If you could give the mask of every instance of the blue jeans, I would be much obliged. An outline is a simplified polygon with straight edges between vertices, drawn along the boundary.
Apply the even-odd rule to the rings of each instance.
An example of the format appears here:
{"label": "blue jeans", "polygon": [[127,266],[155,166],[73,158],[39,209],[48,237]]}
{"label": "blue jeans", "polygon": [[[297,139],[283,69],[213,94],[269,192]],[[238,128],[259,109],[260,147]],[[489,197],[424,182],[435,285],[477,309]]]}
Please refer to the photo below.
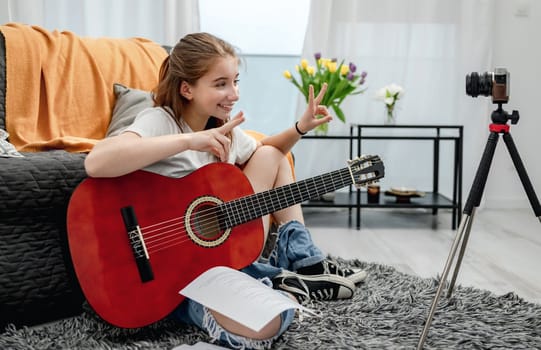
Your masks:
{"label": "blue jeans", "polygon": [[[320,249],[315,246],[306,227],[297,221],[291,221],[279,227],[276,244],[270,255],[268,263],[255,262],[241,270],[245,273],[267,284],[283,270],[295,271],[300,268],[312,265],[321,261],[325,258]],[[281,313],[281,326],[279,331],[273,338],[265,340],[254,340],[230,333],[220,326],[206,307],[190,299],[185,299],[181,305],[170,315],[174,318],[188,324],[193,324],[206,331],[213,340],[218,340],[223,344],[233,348],[242,349],[262,349],[269,348],[274,340],[286,331],[293,320],[295,312],[292,308]]]}

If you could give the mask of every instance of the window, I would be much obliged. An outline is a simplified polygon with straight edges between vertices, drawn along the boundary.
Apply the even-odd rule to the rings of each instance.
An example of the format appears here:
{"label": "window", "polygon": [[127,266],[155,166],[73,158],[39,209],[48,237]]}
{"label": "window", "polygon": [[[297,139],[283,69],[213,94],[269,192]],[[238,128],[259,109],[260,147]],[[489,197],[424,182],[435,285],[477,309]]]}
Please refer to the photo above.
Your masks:
{"label": "window", "polygon": [[274,0],[270,1],[252,0],[200,0],[199,5],[201,30],[217,35],[239,48],[243,54],[257,54],[268,55],[272,54],[287,55],[300,55],[305,35],[309,11],[309,0]]}
{"label": "window", "polygon": [[295,87],[283,77],[283,71],[292,68],[298,63],[302,50],[309,12],[309,0],[292,1],[288,0],[258,1],[251,0],[200,0],[200,22],[201,30],[214,34],[227,41],[239,49],[243,61],[240,70],[240,99],[235,109],[235,113],[241,110],[245,113],[247,121],[242,125],[242,129],[252,129],[268,134],[276,133],[291,125],[296,118],[296,102],[299,94]]}

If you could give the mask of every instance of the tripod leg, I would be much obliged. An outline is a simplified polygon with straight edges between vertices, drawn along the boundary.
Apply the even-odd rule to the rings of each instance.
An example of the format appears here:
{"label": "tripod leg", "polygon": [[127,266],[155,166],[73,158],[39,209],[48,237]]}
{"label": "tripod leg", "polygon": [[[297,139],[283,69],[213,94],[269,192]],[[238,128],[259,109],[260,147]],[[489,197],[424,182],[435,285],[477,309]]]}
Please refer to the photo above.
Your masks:
{"label": "tripod leg", "polygon": [[[418,350],[422,349],[435,313],[439,299],[452,264],[459,244],[462,240],[462,255],[466,248],[467,240],[463,240],[465,235],[465,231],[468,230],[468,237],[471,226],[472,215],[474,208],[479,206],[482,196],[498,140],[499,134],[495,132],[490,132],[488,139],[467,200],[465,205],[461,222],[446,263],[434,298],[431,305],[430,310],[417,347]],[[458,273],[459,264],[455,265],[454,279]]]}
{"label": "tripod leg", "polygon": [[480,204],[484,190],[495,151],[499,135],[497,132],[490,132],[484,152],[467,200],[464,209],[464,213],[469,215],[470,219],[467,226],[466,226],[464,235],[462,238],[462,244],[450,284],[448,289],[447,298],[451,297],[454,287],[460,268],[469,237],[474,216],[475,210]]}
{"label": "tripod leg", "polygon": [[485,185],[487,180],[490,168],[494,155],[499,135],[497,132],[490,132],[485,149],[483,154],[475,177],[469,195],[465,204],[463,212],[471,216],[474,207],[478,207],[480,204]]}
{"label": "tripod leg", "polygon": [[457,250],[459,245],[463,238],[466,227],[470,226],[470,216],[466,214],[463,214],[455,239],[453,243],[443,271],[440,280],[436,293],[431,305],[428,316],[419,341],[416,349],[421,350],[427,337],[430,326],[437,307],[438,302],[444,287],[446,279],[454,259]]}
{"label": "tripod leg", "polygon": [[446,297],[450,298],[453,292],[455,283],[457,278],[464,254],[469,237],[472,225],[473,220],[475,215],[475,208],[473,208],[470,218],[467,223],[464,235],[462,239],[462,243],[460,251],[457,260],[451,281],[449,285]]}
{"label": "tripod leg", "polygon": [[507,147],[515,167],[519,175],[521,181],[531,205],[534,212],[537,217],[541,222],[541,206],[534,189],[531,183],[527,173],[524,165],[521,159],[512,137],[510,133],[504,133],[503,138]]}

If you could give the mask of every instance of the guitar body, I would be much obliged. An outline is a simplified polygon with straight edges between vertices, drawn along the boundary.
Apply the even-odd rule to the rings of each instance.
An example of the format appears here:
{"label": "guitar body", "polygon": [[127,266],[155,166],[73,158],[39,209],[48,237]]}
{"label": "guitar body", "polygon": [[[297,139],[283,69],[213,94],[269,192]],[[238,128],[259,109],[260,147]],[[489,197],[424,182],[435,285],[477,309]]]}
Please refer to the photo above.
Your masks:
{"label": "guitar body", "polygon": [[[197,231],[208,217],[216,214],[206,209],[214,207],[216,202],[225,202],[253,194],[253,190],[248,180],[238,168],[228,164],[217,163],[208,165],[178,180],[143,171],[137,171],[117,178],[86,178],[76,189],[71,198],[67,215],[68,241],[77,278],[90,305],[104,320],[113,325],[125,328],[141,327],[162,319],[175,309],[184,298],[179,291],[209,268],[220,265],[240,269],[255,261],[261,252],[264,242],[264,233],[261,219],[252,220],[227,230],[214,230],[210,236]],[[145,281],[137,267],[133,248],[120,208],[131,207],[141,231],[153,277]]]}

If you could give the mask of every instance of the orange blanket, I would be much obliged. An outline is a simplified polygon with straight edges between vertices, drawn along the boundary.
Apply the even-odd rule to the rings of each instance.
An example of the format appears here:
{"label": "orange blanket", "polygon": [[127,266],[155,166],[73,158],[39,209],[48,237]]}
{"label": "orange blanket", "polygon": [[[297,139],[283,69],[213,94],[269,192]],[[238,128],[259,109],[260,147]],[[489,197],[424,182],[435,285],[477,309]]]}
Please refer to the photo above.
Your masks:
{"label": "orange blanket", "polygon": [[113,82],[144,90],[152,90],[157,83],[159,68],[167,54],[164,49],[157,44],[148,40],[139,38],[125,39],[79,37],[70,32],[48,31],[39,27],[11,23],[0,27],[6,41],[6,128],[10,135],[10,141],[19,151],[39,151],[53,149],[64,149],[71,152],[85,152],[90,150],[96,142],[104,137],[110,121],[115,99],[113,91]]}

